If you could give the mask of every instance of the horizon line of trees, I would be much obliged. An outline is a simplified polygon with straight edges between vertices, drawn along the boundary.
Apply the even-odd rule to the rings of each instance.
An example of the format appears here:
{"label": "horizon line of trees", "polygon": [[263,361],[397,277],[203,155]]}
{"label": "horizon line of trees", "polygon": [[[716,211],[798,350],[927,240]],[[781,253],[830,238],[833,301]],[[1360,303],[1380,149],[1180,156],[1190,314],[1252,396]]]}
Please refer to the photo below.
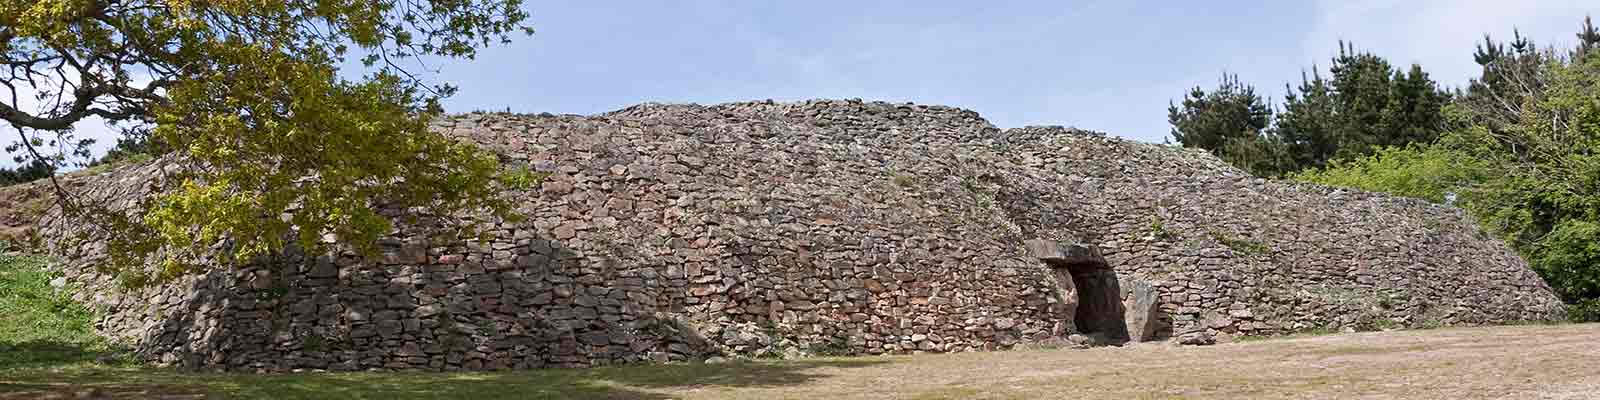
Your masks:
{"label": "horizon line of trees", "polygon": [[1237,75],[1224,73],[1217,87],[1208,91],[1197,86],[1185,94],[1181,104],[1169,104],[1168,119],[1172,127],[1171,135],[1180,145],[1205,149],[1234,165],[1260,176],[1279,177],[1308,169],[1325,167],[1332,160],[1369,154],[1375,148],[1434,140],[1445,128],[1441,107],[1454,98],[1454,94],[1442,88],[1416,63],[1404,69],[1392,65],[1384,58],[1356,48],[1355,44],[1341,41],[1338,55],[1332,58],[1327,76],[1314,64],[1309,73],[1303,71],[1299,86],[1286,85],[1282,110],[1278,110],[1252,86],[1241,81]]}
{"label": "horizon line of trees", "polygon": [[1484,229],[1504,240],[1523,256],[1569,305],[1569,315],[1576,321],[1600,321],[1600,30],[1585,16],[1571,48],[1540,47],[1514,30],[1511,42],[1499,42],[1486,34],[1472,53],[1482,72],[1463,88],[1443,89],[1415,63],[1407,69],[1393,67],[1384,59],[1343,42],[1325,78],[1317,68],[1296,87],[1289,88],[1280,112],[1235,76],[1226,74],[1214,90],[1194,89],[1168,108],[1173,138],[1183,146],[1204,149],[1235,166],[1257,175],[1388,193],[1458,206],[1473,215]]}

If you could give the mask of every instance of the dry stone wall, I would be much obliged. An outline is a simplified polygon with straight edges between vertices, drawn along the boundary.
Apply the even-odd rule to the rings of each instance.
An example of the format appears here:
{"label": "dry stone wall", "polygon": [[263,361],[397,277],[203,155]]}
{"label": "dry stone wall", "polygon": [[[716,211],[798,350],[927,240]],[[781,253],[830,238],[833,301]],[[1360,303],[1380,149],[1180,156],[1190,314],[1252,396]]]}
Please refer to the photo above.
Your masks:
{"label": "dry stone wall", "polygon": [[1307,184],[1269,181],[1249,176],[1208,155],[1168,146],[1134,145],[1121,140],[1079,135],[1061,135],[1058,128],[1008,130],[1009,140],[1057,145],[1019,154],[1027,164],[1060,173],[1092,227],[1083,230],[1124,277],[1152,281],[1161,293],[1162,310],[1176,330],[1234,334],[1272,334],[1314,329],[1350,329],[1495,323],[1556,318],[1564,311],[1547,286],[1513,251],[1481,230],[1461,210],[1416,200]]}
{"label": "dry stone wall", "polygon": [[[1098,247],[1109,269],[1093,273],[1103,286],[1120,287],[1138,339],[1159,339],[1181,334],[1258,335],[1321,328],[1483,323],[1556,318],[1563,310],[1552,292],[1505,245],[1483,235],[1459,210],[1404,199],[1251,178],[1202,153],[1057,127],[996,129],[973,112],[949,107],[853,101],[766,102],[706,106],[646,104],[596,116],[463,114],[436,123],[438,132],[481,144],[511,163],[550,174],[537,190],[505,194],[522,200],[523,223],[491,222],[492,241],[429,241],[430,221],[401,226],[379,243],[383,256],[370,259],[345,251],[324,255],[287,254],[139,291],[121,291],[93,268],[106,256],[100,242],[57,240],[49,244],[70,281],[83,284],[82,297],[106,313],[99,330],[128,342],[151,359],[178,365],[236,370],[353,369],[500,369],[684,360],[731,355],[870,354],[1003,349],[1025,342],[1084,342],[1077,325],[1080,285],[1029,250],[1025,243],[1083,242]],[[121,167],[79,185],[86,197],[128,202],[148,189],[159,163]],[[81,231],[81,225],[54,216],[44,224],[47,238]]]}

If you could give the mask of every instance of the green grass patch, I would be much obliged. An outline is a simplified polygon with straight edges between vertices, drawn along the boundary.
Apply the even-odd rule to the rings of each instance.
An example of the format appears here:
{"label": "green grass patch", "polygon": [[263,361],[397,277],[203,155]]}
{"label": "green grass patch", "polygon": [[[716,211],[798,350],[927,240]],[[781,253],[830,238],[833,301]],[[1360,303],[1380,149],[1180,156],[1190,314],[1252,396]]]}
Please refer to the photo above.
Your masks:
{"label": "green grass patch", "polygon": [[17,369],[0,374],[0,399],[56,396],[125,399],[161,397],[251,399],[507,399],[559,399],[582,398],[611,399],[661,399],[682,398],[682,391],[689,388],[707,398],[742,398],[729,392],[739,389],[806,385],[828,375],[819,368],[858,368],[882,364],[890,361],[861,359],[821,358],[792,361],[773,361],[614,366],[585,369],[552,369],[503,372],[434,373],[430,372],[363,372],[268,374],[189,372],[147,367],[76,364],[62,367]]}
{"label": "green grass patch", "polygon": [[53,287],[50,283],[56,276],[45,270],[46,257],[6,253],[0,255],[0,371],[16,368],[92,361],[115,352],[108,342],[94,334],[92,327],[94,315],[90,310],[72,300],[69,294],[72,287]]}
{"label": "green grass patch", "polygon": [[1235,235],[1231,232],[1219,229],[1213,229],[1208,232],[1214,239],[1228,247],[1239,255],[1247,257],[1257,255],[1270,255],[1272,252],[1272,248],[1266,244]]}

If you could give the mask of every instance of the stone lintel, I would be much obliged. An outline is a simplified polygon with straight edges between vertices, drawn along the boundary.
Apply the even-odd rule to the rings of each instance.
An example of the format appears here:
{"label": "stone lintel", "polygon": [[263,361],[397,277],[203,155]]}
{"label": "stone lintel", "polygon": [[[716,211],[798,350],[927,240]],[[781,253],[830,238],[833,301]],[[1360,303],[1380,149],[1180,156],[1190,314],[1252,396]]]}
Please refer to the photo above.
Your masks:
{"label": "stone lintel", "polygon": [[1030,255],[1052,267],[1059,268],[1067,268],[1073,271],[1083,271],[1109,268],[1098,248],[1092,245],[1071,242],[1067,243],[1038,239],[1025,242]]}

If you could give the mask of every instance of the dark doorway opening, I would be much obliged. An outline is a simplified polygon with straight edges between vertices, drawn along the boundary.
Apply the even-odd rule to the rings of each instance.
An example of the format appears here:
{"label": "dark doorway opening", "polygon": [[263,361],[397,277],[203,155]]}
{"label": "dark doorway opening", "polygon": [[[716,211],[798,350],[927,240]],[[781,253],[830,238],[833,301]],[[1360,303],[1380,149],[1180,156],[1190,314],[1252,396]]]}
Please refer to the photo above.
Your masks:
{"label": "dark doorway opening", "polygon": [[1117,278],[1113,270],[1106,268],[1070,272],[1077,291],[1078,303],[1074,317],[1074,324],[1080,332],[1092,336],[1097,336],[1111,343],[1122,343],[1128,341],[1129,337],[1125,319],[1125,311]]}
{"label": "dark doorway opening", "polygon": [[1088,245],[1045,241],[1029,241],[1028,246],[1033,255],[1052,269],[1062,293],[1075,295],[1077,300],[1072,318],[1076,331],[1091,337],[1101,344],[1121,344],[1130,340],[1123,302],[1123,296],[1115,271],[1107,264],[1097,248]]}

